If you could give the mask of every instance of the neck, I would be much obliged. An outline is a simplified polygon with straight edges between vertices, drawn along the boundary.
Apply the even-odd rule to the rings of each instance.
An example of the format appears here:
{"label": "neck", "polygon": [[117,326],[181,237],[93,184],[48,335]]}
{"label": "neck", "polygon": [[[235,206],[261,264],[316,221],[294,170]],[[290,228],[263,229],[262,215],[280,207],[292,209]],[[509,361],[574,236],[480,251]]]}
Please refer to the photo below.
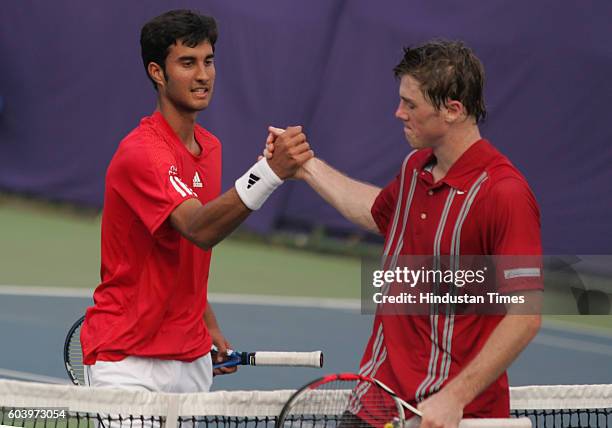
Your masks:
{"label": "neck", "polygon": [[159,98],[157,104],[156,111],[159,111],[181,141],[184,144],[189,148],[197,144],[195,140],[194,131],[197,116],[197,112],[184,112],[179,110],[173,105],[162,98]]}
{"label": "neck", "polygon": [[433,148],[433,153],[436,158],[436,163],[437,175],[443,178],[452,166],[461,156],[465,152],[482,137],[476,124],[466,124],[446,134],[442,141]]}

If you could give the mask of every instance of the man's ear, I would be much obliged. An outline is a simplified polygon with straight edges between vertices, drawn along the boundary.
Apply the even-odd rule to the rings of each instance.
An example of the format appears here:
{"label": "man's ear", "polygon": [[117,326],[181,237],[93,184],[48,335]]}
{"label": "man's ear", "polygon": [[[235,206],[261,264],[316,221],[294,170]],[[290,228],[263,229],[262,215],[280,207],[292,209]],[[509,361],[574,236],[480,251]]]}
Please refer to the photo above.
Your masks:
{"label": "man's ear", "polygon": [[443,110],[444,114],[445,121],[448,123],[452,123],[456,122],[462,119],[466,115],[466,111],[463,105],[460,101],[454,100],[447,100]]}
{"label": "man's ear", "polygon": [[164,71],[160,65],[154,62],[150,62],[147,67],[148,74],[159,87],[164,86],[166,82],[165,75]]}

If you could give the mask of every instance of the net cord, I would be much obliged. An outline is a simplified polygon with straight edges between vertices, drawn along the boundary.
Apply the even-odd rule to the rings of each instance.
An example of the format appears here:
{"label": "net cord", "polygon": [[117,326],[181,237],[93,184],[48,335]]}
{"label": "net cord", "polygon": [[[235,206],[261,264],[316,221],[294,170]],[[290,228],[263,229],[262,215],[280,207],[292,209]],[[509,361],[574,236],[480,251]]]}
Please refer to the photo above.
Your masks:
{"label": "net cord", "polygon": [[[277,416],[294,391],[290,390],[264,391],[219,391],[207,393],[183,394],[154,393],[146,391],[129,391],[110,388],[86,388],[69,385],[54,385],[8,380],[0,380],[0,405],[13,408],[32,407],[68,407],[72,412],[95,413],[105,413],[170,417],[168,421],[176,420],[174,416],[209,415],[223,415],[237,417],[254,417]],[[612,409],[612,385],[565,385],[561,386],[535,386],[511,388],[511,409],[547,409],[551,410],[572,409]]]}

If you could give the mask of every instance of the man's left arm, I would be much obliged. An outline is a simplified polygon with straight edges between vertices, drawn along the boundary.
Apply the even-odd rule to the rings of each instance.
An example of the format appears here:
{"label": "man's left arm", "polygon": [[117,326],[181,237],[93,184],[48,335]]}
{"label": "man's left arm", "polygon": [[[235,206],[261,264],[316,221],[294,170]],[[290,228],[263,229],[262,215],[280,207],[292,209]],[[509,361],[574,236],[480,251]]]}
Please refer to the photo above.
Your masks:
{"label": "man's left arm", "polygon": [[[421,428],[430,428],[437,427],[452,428],[457,427],[463,413],[463,408],[472,401],[503,373],[535,336],[539,329],[541,322],[540,314],[531,315],[515,314],[521,311],[518,305],[510,306],[507,314],[498,325],[475,358],[452,380],[442,389],[419,404],[418,409],[424,412]],[[532,293],[542,293],[539,291],[520,293],[526,296]]]}
{"label": "man's left arm", "polygon": [[[207,306],[204,315],[204,321],[211,336],[213,343],[217,348],[217,352],[211,354],[213,360],[213,364],[222,362],[227,358],[227,349],[232,349],[231,345],[224,336],[219,326],[214,312],[209,302],[207,302]],[[232,367],[224,367],[213,371],[214,375],[228,374],[237,371],[237,366]]]}

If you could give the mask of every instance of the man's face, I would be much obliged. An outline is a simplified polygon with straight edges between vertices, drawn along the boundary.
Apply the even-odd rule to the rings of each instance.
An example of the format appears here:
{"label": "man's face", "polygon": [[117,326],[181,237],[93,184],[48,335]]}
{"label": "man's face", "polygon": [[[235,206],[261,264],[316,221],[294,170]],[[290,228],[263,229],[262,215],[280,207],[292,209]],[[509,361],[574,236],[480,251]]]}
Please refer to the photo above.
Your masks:
{"label": "man's face", "polygon": [[429,147],[435,147],[446,133],[448,128],[440,111],[436,109],[422,93],[419,82],[409,75],[404,75],[401,79],[399,89],[400,102],[394,115],[403,122],[405,136],[409,143],[413,148],[418,149]]}
{"label": "man's face", "polygon": [[163,84],[159,86],[160,95],[165,97],[179,110],[190,112],[197,112],[207,108],[212,96],[216,71],[213,59],[214,57],[212,46],[208,41],[204,41],[192,48],[179,41],[171,46],[165,64],[166,78]]}

